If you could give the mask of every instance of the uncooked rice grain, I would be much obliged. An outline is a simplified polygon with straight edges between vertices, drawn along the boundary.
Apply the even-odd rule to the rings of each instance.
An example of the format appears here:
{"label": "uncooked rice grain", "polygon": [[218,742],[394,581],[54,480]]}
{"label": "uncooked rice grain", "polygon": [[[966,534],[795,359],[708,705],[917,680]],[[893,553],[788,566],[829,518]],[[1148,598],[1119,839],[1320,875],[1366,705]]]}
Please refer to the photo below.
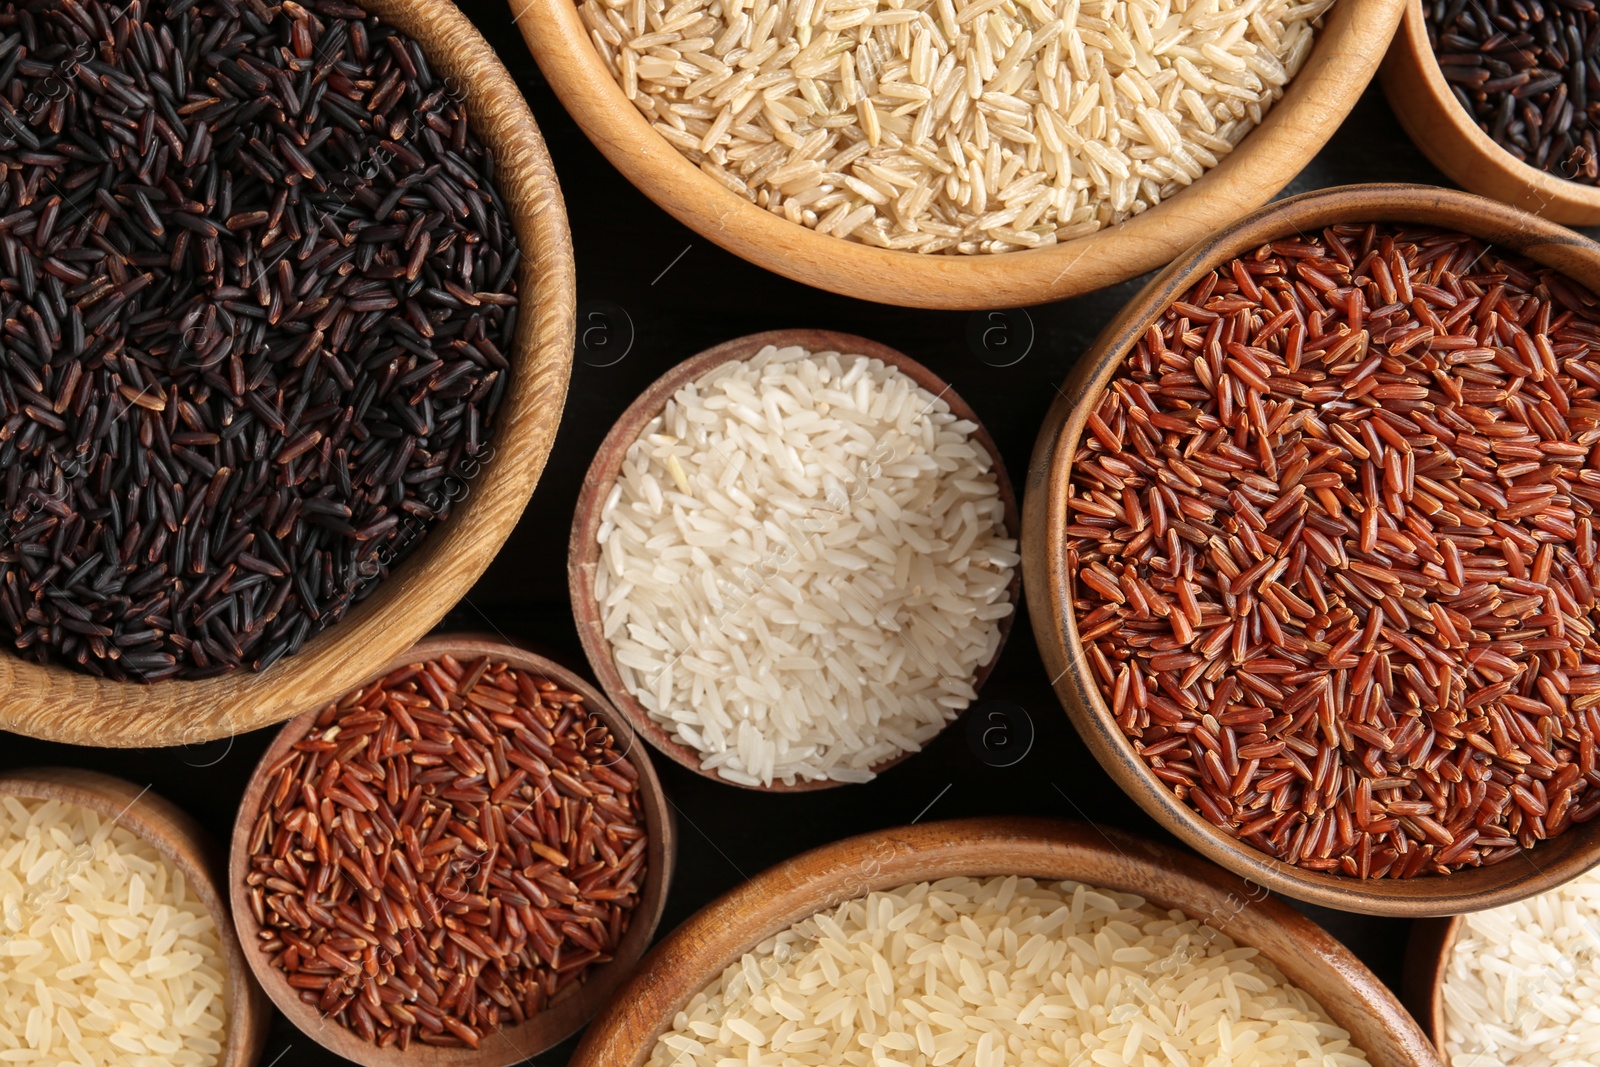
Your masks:
{"label": "uncooked rice grain", "polygon": [[1553,890],[1519,902],[1466,915],[1450,955],[1442,984],[1444,1044],[1447,1067],[1590,1067],[1600,1061],[1600,909],[1600,872],[1590,872]]}
{"label": "uncooked rice grain", "polygon": [[630,447],[602,512],[596,588],[605,634],[627,690],[679,741],[704,755],[703,767],[745,785],[811,780],[866,781],[874,765],[922,746],[974,699],[973,676],[999,650],[1000,620],[1013,611],[1008,590],[1019,558],[1007,531],[992,459],[972,436],[976,427],[897,369],[863,356],[768,346],[748,360],[731,361],[678,390]]}
{"label": "uncooked rice grain", "polygon": [[1147,209],[1197,180],[1257,126],[1310,53],[1316,25],[1333,0],[669,0],[582,0],[579,9],[589,36],[614,78],[659,134],[717,182],[778,215],[823,233],[881,247],[929,253],[987,253],[1037,247],[1085,235]]}
{"label": "uncooked rice grain", "polygon": [[178,870],[154,846],[114,820],[73,804],[0,796],[0,1061],[43,1067],[205,1067],[222,1061],[229,998],[220,935],[212,916]]}
{"label": "uncooked rice grain", "polygon": [[1030,879],[999,877],[979,880],[952,878],[876,892],[816,915],[758,945],[692,998],[657,1044],[647,1067],[882,1067],[1008,1067],[1022,1065],[1125,1067],[1227,1065],[1231,1067],[1355,1067],[1369,1061],[1317,1003],[1251,947],[1238,946],[1223,933],[1178,911],[1159,909],[1136,896],[1069,882],[1041,885]]}

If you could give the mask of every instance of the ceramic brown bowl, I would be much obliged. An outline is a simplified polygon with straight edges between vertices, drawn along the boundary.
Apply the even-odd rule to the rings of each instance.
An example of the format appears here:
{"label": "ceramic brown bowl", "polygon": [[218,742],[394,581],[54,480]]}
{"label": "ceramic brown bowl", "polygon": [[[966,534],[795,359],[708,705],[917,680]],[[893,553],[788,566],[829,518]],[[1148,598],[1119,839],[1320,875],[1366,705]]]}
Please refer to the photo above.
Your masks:
{"label": "ceramic brown bowl", "polygon": [[1071,880],[1139,896],[1160,907],[1177,909],[1206,922],[1241,945],[1255,947],[1347,1031],[1376,1067],[1439,1067],[1433,1048],[1396,999],[1364,965],[1320,927],[1261,889],[1192,856],[1121,833],[1053,820],[992,818],[929,823],[863,835],[807,852],[760,874],[696,913],[650,953],[636,976],[589,1028],[569,1067],[644,1067],[660,1035],[696,993],[757,944],[819,911],[873,891],[954,876],[1019,875],[1045,880]]}
{"label": "ceramic brown bowl", "polygon": [[1600,225],[1600,186],[1567,179],[1532,166],[1514,157],[1482,130],[1451,92],[1429,41],[1421,0],[1405,0],[1404,14],[1381,67],[1381,80],[1387,100],[1406,132],[1433,164],[1464,189],[1504,202],[1556,222],[1572,225]]}
{"label": "ceramic brown bowl", "polygon": [[345,1059],[369,1067],[509,1067],[550,1048],[581,1028],[626,979],[649,945],[660,920],[672,876],[675,830],[671,809],[644,746],[637,744],[626,720],[582,678],[550,660],[501,640],[470,635],[428,637],[375,673],[373,677],[448,654],[464,663],[486,658],[552,681],[582,696],[585,707],[606,722],[624,756],[637,771],[648,836],[645,885],[613,960],[591,968],[582,981],[562,988],[546,1008],[522,1023],[485,1035],[478,1050],[414,1045],[408,1050],[378,1048],[300,999],[284,972],[271,965],[268,955],[259,949],[261,925],[255,920],[245,879],[250,869],[250,836],[267,796],[268,770],[305,736],[322,710],[320,706],[284,724],[245,788],[232,838],[228,885],[240,942],[251,969],[279,1011],[316,1042]]}
{"label": "ceramic brown bowl", "polygon": [[131,782],[92,771],[69,768],[37,768],[0,774],[0,793],[27,799],[54,800],[88,809],[126,828],[151,845],[184,876],[186,883],[203,902],[215,923],[222,950],[227,984],[225,994],[227,1021],[219,1067],[253,1067],[259,1059],[271,1024],[270,1006],[253,976],[235,934],[227,899],[217,880],[224,867],[221,852],[197,822],[171,802]]}
{"label": "ceramic brown bowl", "polygon": [[[569,585],[574,617],[588,660],[603,689],[639,735],[674,762],[713,780],[769,792],[803,792],[848,784],[837,781],[799,781],[792,785],[777,781],[763,788],[734,783],[701,766],[701,754],[675,739],[626,688],[616,664],[610,641],[606,637],[594,587],[600,552],[598,537],[603,506],[618,476],[628,450],[645,426],[660,414],[673,393],[724,363],[751,358],[766,346],[800,345],[813,352],[833,350],[878,359],[902,371],[920,386],[944,400],[958,417],[978,425],[971,437],[991,456],[1004,509],[1006,530],[1013,535],[1019,526],[1015,497],[998,450],[976,414],[943,380],[905,354],[867,339],[833,331],[796,329],[771,331],[731,340],[681,362],[656,381],[624,412],[601,445],[585,479],[576,510],[569,547]],[[973,676],[973,687],[979,689],[1000,657],[1016,611],[999,621],[1001,641],[993,656]],[[1017,604],[1021,585],[1020,568],[1008,589],[1012,605]],[[904,753],[872,767],[879,774],[913,754]]]}
{"label": "ceramic brown bowl", "polygon": [[1164,264],[1182,250],[1263,203],[1295,177],[1332,135],[1371,79],[1398,22],[1403,0],[1341,0],[1329,11],[1305,65],[1259,126],[1214,169],[1164,202],[1113,227],[1051,247],[993,255],[953,256],[886,250],[817,233],[760,207],[711,178],[661,136],[628,99],[590,40],[573,0],[509,0],[512,13],[549,83],[589,138],[637,188],[691,229],[748,261],[800,282],[850,296],[897,305],[945,309],[998,308],[1057,300],[1121,282]]}
{"label": "ceramic brown bowl", "polygon": [[1290,866],[1222,831],[1170,792],[1135,751],[1113,718],[1082,652],[1071,604],[1072,575],[1066,569],[1066,503],[1073,463],[1089,414],[1135,344],[1165,308],[1215,267],[1270,241],[1340,223],[1372,222],[1421,223],[1468,234],[1556,269],[1592,291],[1600,292],[1600,246],[1573,232],[1499,203],[1456,191],[1423,186],[1365,185],[1319,191],[1281,201],[1255,212],[1181,256],[1134,298],[1082,356],[1047,416],[1036,445],[1025,501],[1022,554],[1025,583],[1035,634],[1056,691],[1081,738],[1115,782],[1147,812],[1188,845],[1232,871],[1292,897],[1348,911],[1395,916],[1441,915],[1495,906],[1542,891],[1600,863],[1600,821],[1576,826],[1532,849],[1529,856],[1442,876],[1362,880]]}
{"label": "ceramic brown bowl", "polygon": [[0,728],[48,740],[108,747],[137,747],[194,744],[264,727],[326,702],[370,676],[430,630],[473,585],[512,531],[543,470],[562,414],[573,355],[575,282],[571,244],[561,195],[542,137],[519,90],[493,50],[450,0],[361,0],[365,9],[419,41],[435,71],[462,91],[473,129],[494,154],[497,183],[524,258],[518,277],[521,305],[511,352],[512,373],[489,445],[494,454],[461,475],[462,489],[451,517],[421,540],[414,551],[344,618],[262,673],[240,670],[206,681],[169,680],[149,685],[103,680],[61,666],[41,667],[0,649]]}

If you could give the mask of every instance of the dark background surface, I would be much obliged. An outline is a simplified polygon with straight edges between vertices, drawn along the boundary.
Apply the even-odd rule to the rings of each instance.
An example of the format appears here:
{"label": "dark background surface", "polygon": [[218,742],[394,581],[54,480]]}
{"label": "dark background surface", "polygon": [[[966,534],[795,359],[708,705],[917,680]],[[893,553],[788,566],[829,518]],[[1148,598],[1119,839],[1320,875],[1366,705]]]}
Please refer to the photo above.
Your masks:
{"label": "dark background surface", "polygon": [[[460,5],[498,52],[528,98],[550,148],[565,194],[577,256],[580,343],[564,417],[547,469],[522,521],[490,570],[439,629],[483,631],[540,646],[560,661],[588,675],[566,599],[566,542],[579,487],[595,451],[622,409],[670,366],[708,347],[739,335],[783,327],[822,327],[864,335],[906,352],[952,384],[987,424],[1019,493],[1039,425],[1059,385],[1094,337],[1141,285],[1144,278],[1078,298],[989,319],[980,313],[907,310],[862,302],[804,287],[745,263],[677,223],[626,182],[586,140],[544,82],[502,0],[462,0]],[[921,753],[871,783],[797,795],[759,794],[708,781],[657,755],[654,763],[678,812],[678,863],[661,934],[740,881],[791,855],[853,834],[924,820],[1002,813],[1062,817],[1172,840],[1112,783],[1078,741],[1057,701],[1039,657],[1024,606],[978,707]],[[45,743],[0,732],[0,769],[60,764],[88,767],[130,778],[181,805],[226,843],[244,786],[273,733],[272,729],[202,745],[166,750],[97,750]],[[1282,195],[1367,180],[1449,184],[1409,142],[1376,87],[1370,88],[1335,137]],[[1303,906],[1392,986],[1398,988],[1410,924]],[[344,1063],[279,1017],[260,1063],[266,1067],[314,1067]],[[1017,743],[1034,735],[1025,757],[1007,767],[967,724],[1002,711]],[[568,1061],[575,1039],[531,1060],[538,1067],[559,1067]]]}

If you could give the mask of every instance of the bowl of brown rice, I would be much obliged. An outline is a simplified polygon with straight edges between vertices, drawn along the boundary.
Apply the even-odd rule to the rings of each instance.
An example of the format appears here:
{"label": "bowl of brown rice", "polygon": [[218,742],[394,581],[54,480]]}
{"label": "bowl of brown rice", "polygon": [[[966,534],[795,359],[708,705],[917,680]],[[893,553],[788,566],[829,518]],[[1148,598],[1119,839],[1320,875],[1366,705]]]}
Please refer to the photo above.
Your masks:
{"label": "bowl of brown rice", "polygon": [[1435,1051],[1392,994],[1333,937],[1260,887],[1187,854],[1121,833],[1045,819],[991,818],[932,823],[876,832],[810,850],[759,875],[696,913],[646,957],[637,976],[590,1026],[572,1061],[573,1067],[712,1067],[728,1063],[823,1065],[845,1062],[846,1049],[866,1062],[925,1064],[1040,1064],[1251,1063],[1261,1067],[1309,1063],[1331,1067],[1437,1067]]}
{"label": "bowl of brown rice", "polygon": [[1269,199],[1301,170],[1344,118],[1373,75],[1401,16],[1402,0],[1164,4],[937,0],[881,6],[873,0],[699,0],[672,5],[663,0],[510,0],[514,15],[545,76],[589,138],[639,189],[690,228],[747,260],[798,281],[850,296],[916,308],[987,308],[1042,303],[1101,288],[1142,274]]}
{"label": "bowl of brown rice", "polygon": [[1469,194],[1421,186],[1371,185],[1320,191],[1268,206],[1179,258],[1128,305],[1081,361],[1040,432],[1024,519],[1024,572],[1038,640],[1060,698],[1083,739],[1121,788],[1194,849],[1274,890],[1327,906],[1379,915],[1439,915],[1500,905],[1553,887],[1600,862],[1596,752],[1600,719],[1593,506],[1600,498],[1594,453],[1600,430],[1600,246],[1554,224]]}

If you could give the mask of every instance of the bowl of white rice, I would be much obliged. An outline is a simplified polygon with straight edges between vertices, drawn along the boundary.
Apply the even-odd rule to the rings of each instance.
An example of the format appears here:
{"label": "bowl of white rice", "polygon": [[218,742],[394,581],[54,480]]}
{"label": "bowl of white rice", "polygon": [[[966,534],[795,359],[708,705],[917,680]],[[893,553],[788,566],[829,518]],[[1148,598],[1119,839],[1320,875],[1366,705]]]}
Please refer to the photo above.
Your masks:
{"label": "bowl of white rice", "polygon": [[1021,1065],[1300,1067],[1438,1067],[1438,1058],[1422,1031],[1378,979],[1328,933],[1260,888],[1200,859],[1114,831],[1043,819],[971,819],[876,832],[809,851],[755,877],[696,914],[646,956],[634,978],[587,1031],[570,1067],[877,1067],[995,1067]]}
{"label": "bowl of white rice", "polygon": [[0,774],[0,1061],[42,1065],[116,1065],[120,1067],[249,1067],[259,1059],[271,1016],[263,994],[250,976],[213,874],[219,854],[203,830],[175,805],[131,782],[79,769],[44,768]]}
{"label": "bowl of white rice", "polygon": [[1405,997],[1439,1049],[1446,1067],[1592,1067],[1600,1057],[1600,870],[1592,870],[1543,893],[1491,909],[1416,923],[1407,953]]}
{"label": "bowl of white rice", "polygon": [[569,578],[574,614],[587,656],[607,696],[661,753],[698,773],[742,787],[776,791],[812,789],[866,781],[928,744],[974,700],[1005,642],[1020,591],[1016,501],[997,450],[971,409],[944,382],[909,357],[864,338],[819,330],[786,330],[743,337],[699,354],[665,374],[626,411],[598,450],[579,499],[569,549]]}
{"label": "bowl of white rice", "polygon": [[1041,303],[1090,291],[1143,274],[1269,199],[1295,177],[1338,127],[1373,76],[1402,15],[1403,0],[509,0],[513,14],[549,83],[590,139],[636,187],[702,236],[767,269],[834,292],[906,307],[985,308]]}

